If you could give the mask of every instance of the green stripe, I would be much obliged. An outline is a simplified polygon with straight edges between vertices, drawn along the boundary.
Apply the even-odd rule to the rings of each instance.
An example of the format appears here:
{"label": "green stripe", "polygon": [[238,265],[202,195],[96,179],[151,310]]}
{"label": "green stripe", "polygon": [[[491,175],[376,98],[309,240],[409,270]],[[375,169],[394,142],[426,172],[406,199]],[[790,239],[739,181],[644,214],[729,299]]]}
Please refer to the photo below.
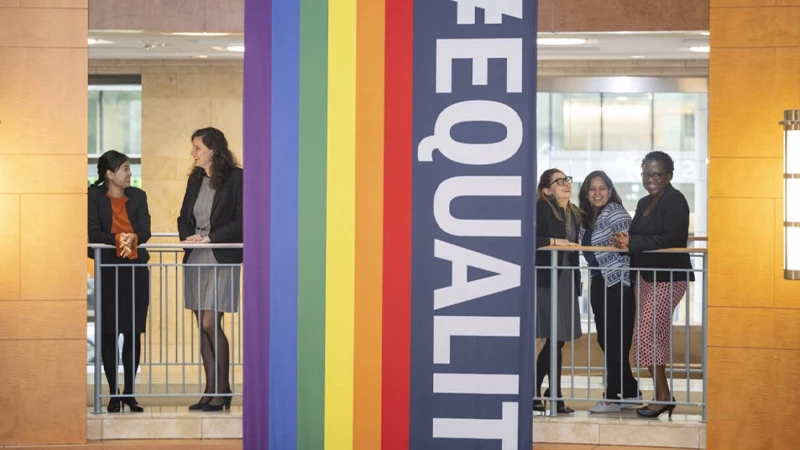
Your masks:
{"label": "green stripe", "polygon": [[300,48],[299,205],[298,339],[298,450],[324,450],[325,305],[326,285],[326,198],[327,172],[327,128],[328,0],[301,0]]}

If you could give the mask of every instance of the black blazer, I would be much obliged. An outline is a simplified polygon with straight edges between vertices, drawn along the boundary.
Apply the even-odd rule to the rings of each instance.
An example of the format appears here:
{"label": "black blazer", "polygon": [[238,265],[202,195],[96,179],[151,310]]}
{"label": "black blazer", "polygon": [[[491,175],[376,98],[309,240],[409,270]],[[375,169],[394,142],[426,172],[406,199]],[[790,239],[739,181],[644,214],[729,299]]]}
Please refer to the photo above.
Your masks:
{"label": "black blazer", "polygon": [[[536,205],[536,248],[550,246],[550,238],[562,239],[566,239],[566,223],[555,216],[550,205],[544,200],[539,200]],[[551,287],[551,273],[550,269],[537,269],[537,286],[547,288]],[[551,266],[551,251],[536,251],[536,267]],[[564,253],[567,253],[569,258],[569,265],[575,267],[579,267],[579,252],[575,251],[571,252],[558,252],[558,265],[562,265],[561,263]],[[574,269],[575,275],[576,289],[576,293],[580,292],[580,271]],[[576,230],[576,236],[579,225],[577,220],[575,224]]]}
{"label": "black blazer", "polygon": [[[216,191],[212,205],[209,238],[212,243],[243,243],[243,172],[241,168],[233,168]],[[177,221],[180,240],[184,240],[195,233],[194,207],[203,181],[190,176],[188,182],[180,213]],[[242,263],[242,249],[213,249],[213,253],[217,261],[222,264],[235,264]],[[191,249],[186,249],[183,262],[187,262]]]}
{"label": "black blazer", "polygon": [[[107,187],[102,186],[90,186],[88,190],[88,242],[106,244],[116,246],[115,235],[111,233],[112,219],[111,201],[106,195],[108,191]],[[145,191],[134,187],[125,188],[124,194],[128,198],[126,209],[130,223],[138,237],[138,244],[144,244],[151,238],[151,220]],[[138,249],[138,260],[132,260],[116,257],[116,250],[108,249],[101,252],[102,263],[129,263],[133,262],[146,263],[149,259],[149,253],[144,249]],[[89,248],[88,256],[94,259],[94,250]]]}
{"label": "black blazer", "polygon": [[[664,254],[642,253],[648,251],[669,248],[683,248],[687,246],[690,215],[689,205],[685,197],[681,192],[669,185],[648,216],[644,216],[644,212],[650,203],[652,196],[648,195],[638,202],[637,209],[629,230],[629,247],[631,259],[631,268],[638,268],[692,269],[690,258],[687,253],[677,254]],[[688,278],[686,272],[673,272],[673,281],[684,281]],[[670,281],[670,272],[657,272],[657,281]],[[653,271],[643,271],[639,273],[645,281],[653,282]],[[694,273],[689,273],[689,279],[694,282]]]}

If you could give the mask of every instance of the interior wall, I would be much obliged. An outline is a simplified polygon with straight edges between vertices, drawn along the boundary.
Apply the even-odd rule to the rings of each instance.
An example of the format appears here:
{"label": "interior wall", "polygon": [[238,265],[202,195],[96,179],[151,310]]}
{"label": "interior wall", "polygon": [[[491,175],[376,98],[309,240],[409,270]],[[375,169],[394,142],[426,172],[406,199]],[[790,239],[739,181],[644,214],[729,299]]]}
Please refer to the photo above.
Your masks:
{"label": "interior wall", "polygon": [[87,0],[0,0],[0,168],[0,341],[0,445],[84,443],[86,438],[86,399],[83,394],[86,383],[86,220],[87,77]]}
{"label": "interior wall", "polygon": [[[709,1],[691,0],[663,0],[653,1],[631,0],[538,0],[538,28],[540,32],[652,31],[707,30],[709,18]],[[110,30],[129,29],[172,32],[186,31],[229,32],[243,32],[244,16],[244,0],[139,0],[135,2],[128,0],[89,0],[91,30]]]}
{"label": "interior wall", "polygon": [[710,111],[709,138],[709,239],[710,259],[708,415],[708,450],[747,450],[796,449],[800,440],[800,429],[797,425],[800,402],[797,392],[800,381],[800,282],[783,280],[782,177],[782,127],[778,125],[785,109],[800,108],[800,0],[711,0]]}

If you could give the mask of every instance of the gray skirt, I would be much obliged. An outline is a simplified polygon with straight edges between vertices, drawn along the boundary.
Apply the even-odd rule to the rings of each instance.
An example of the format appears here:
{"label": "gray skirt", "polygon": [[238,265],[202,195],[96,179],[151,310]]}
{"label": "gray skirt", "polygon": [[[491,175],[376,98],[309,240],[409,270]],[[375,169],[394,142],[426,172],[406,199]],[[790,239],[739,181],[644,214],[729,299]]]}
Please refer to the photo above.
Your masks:
{"label": "gray skirt", "polygon": [[[185,309],[196,310],[237,313],[239,308],[240,292],[241,266],[208,267],[184,266],[184,287]],[[215,260],[212,249],[195,249],[190,254],[186,264],[220,264]]]}
{"label": "gray skirt", "polygon": [[[579,294],[577,287],[573,288],[570,272],[566,271],[559,274],[558,280],[557,321],[557,341],[574,341],[582,336],[580,321],[580,309],[577,298]],[[535,332],[536,338],[550,339],[551,335],[551,289],[538,287],[536,291],[535,326]]]}

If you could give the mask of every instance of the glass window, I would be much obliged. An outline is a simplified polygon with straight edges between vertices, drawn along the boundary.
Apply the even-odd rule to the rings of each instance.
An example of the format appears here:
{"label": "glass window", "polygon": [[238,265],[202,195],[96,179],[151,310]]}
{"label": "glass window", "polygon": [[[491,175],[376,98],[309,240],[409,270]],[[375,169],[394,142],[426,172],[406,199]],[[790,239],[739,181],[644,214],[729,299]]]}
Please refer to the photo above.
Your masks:
{"label": "glass window", "polygon": [[602,150],[607,151],[649,151],[652,147],[652,128],[651,124],[652,112],[651,103],[653,98],[652,94],[602,94]]}
{"label": "glass window", "polygon": [[94,76],[89,79],[88,106],[88,182],[92,183],[97,179],[96,166],[97,160],[105,151],[116,150],[129,156],[131,160],[132,179],[130,184],[141,188],[141,165],[142,107],[141,84],[139,77]]}
{"label": "glass window", "polygon": [[584,151],[601,149],[601,94],[567,93],[552,93],[550,97],[551,105],[550,110],[551,114],[552,146],[553,151]]}

